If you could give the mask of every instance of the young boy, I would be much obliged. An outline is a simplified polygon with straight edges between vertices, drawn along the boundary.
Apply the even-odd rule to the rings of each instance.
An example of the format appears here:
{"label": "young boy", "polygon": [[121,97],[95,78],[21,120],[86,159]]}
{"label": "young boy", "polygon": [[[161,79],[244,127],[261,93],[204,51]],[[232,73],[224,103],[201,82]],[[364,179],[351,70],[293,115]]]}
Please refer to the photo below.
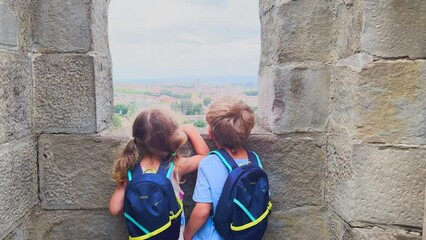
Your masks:
{"label": "young boy", "polygon": [[[223,239],[216,230],[212,218],[210,217],[212,208],[214,213],[229,172],[221,160],[215,155],[208,155],[199,163],[198,175],[193,198],[196,204],[184,234],[184,239],[188,240],[192,239],[197,240],[221,240]],[[244,142],[249,136],[251,131],[254,126],[255,118],[253,111],[249,106],[240,100],[232,97],[225,97],[212,103],[206,115],[206,119],[209,125],[209,137],[214,140],[218,148],[223,148],[234,158],[238,165],[248,164],[248,156],[246,151],[242,146]]]}

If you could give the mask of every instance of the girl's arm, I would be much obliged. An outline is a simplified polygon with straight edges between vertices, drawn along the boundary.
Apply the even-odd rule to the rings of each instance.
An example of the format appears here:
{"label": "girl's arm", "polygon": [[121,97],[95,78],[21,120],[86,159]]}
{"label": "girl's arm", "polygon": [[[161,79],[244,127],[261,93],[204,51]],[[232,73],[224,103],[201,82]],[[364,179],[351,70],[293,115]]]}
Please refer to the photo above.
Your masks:
{"label": "girl's arm", "polygon": [[195,154],[194,156],[184,159],[183,164],[178,168],[179,174],[179,176],[182,176],[188,173],[194,172],[196,170],[201,159],[209,153],[209,149],[206,143],[197,130],[193,125],[189,124],[182,125],[182,129],[188,137],[188,138],[191,142],[194,148]]}
{"label": "girl's arm", "polygon": [[123,185],[121,186],[117,186],[110,200],[109,209],[110,213],[114,216],[118,215],[122,213],[124,208],[124,204],[125,186],[127,185]]}
{"label": "girl's arm", "polygon": [[195,207],[192,213],[188,224],[184,232],[184,239],[187,240],[191,240],[195,233],[203,226],[210,214],[211,209],[212,205],[211,203],[196,203]]}

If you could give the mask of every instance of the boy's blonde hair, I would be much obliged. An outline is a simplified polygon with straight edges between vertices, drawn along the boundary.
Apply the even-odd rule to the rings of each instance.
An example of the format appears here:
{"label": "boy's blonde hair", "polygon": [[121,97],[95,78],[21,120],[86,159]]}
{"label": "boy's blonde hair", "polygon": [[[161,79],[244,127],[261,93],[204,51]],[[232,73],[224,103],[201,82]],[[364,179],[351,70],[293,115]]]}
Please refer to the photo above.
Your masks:
{"label": "boy's blonde hair", "polygon": [[248,138],[255,122],[255,117],[251,108],[241,100],[230,96],[227,96],[213,102],[210,106],[206,115],[206,120],[213,134],[215,142],[226,148],[233,149],[242,145],[244,141]]}

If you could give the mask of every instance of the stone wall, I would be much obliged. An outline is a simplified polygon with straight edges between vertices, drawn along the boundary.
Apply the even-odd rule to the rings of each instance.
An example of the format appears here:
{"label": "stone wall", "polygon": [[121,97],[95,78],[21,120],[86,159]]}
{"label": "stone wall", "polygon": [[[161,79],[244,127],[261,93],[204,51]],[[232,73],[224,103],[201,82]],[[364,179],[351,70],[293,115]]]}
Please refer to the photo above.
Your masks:
{"label": "stone wall", "polygon": [[[59,192],[70,189],[68,184],[76,179],[65,171],[55,178],[45,173],[42,161],[51,157],[48,152],[40,152],[40,144],[44,142],[42,133],[49,133],[53,135],[60,133],[95,133],[112,126],[112,90],[111,63],[107,35],[107,9],[109,1],[101,0],[70,1],[48,0],[0,0],[0,156],[2,160],[0,164],[1,175],[0,184],[2,191],[0,195],[0,239],[45,239],[32,234],[39,232],[36,225],[45,226],[52,219],[46,211],[45,200],[55,197],[58,193],[45,187],[43,174],[57,184]],[[72,199],[79,198],[72,192],[67,196]],[[71,199],[62,199],[64,204]],[[56,212],[53,218],[57,222]]]}
{"label": "stone wall", "polygon": [[[262,51],[259,75],[259,108],[263,125],[275,134],[306,132],[321,132],[327,138],[326,162],[325,207],[327,211],[329,239],[420,239],[423,222],[424,195],[426,167],[426,20],[425,16],[426,2],[421,0],[407,1],[392,0],[386,1],[342,0],[326,1],[322,0],[306,1],[274,0],[260,0],[260,15],[262,26]],[[285,235],[291,239],[306,239],[310,238]]]}
{"label": "stone wall", "polygon": [[[247,147],[258,152],[270,177],[273,207],[265,239],[421,239],[425,201],[426,137],[426,17],[426,2],[422,0],[390,0],[386,1],[348,0],[260,0],[262,50],[259,74],[259,123],[266,130],[256,130],[247,143]],[[107,11],[109,0],[0,0],[0,158],[0,188],[0,239],[14,240],[23,239],[123,239],[127,237],[123,219],[111,217],[107,211],[108,201],[114,187],[110,174],[112,163],[129,138],[110,135],[108,129],[112,124],[112,94],[111,59],[108,47],[107,24]],[[190,175],[184,185],[186,211],[188,216],[193,205],[191,198],[195,175]]]}

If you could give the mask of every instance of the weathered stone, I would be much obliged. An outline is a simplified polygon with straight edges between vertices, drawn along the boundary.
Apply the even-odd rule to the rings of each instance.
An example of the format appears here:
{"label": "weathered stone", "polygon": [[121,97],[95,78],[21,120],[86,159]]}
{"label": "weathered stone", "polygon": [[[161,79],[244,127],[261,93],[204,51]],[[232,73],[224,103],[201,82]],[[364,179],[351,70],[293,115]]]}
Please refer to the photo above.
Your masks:
{"label": "weathered stone", "polygon": [[425,187],[424,178],[426,171],[426,149],[400,146],[359,144],[353,142],[350,138],[332,135],[329,139],[327,154],[328,169],[327,176],[326,198],[333,211],[353,226],[361,226],[365,223],[375,223],[421,227],[423,222],[424,191]]}
{"label": "weathered stone", "polygon": [[55,240],[59,239],[63,240],[86,239],[103,239],[107,240],[128,239],[127,229],[123,218],[113,217],[107,212],[103,210],[96,210],[92,211],[85,210],[81,211],[43,211],[36,220],[35,225],[36,232],[34,240]]}
{"label": "weathered stone", "polygon": [[347,235],[351,229],[349,225],[344,222],[340,217],[333,212],[328,209],[327,214],[327,222],[328,236],[328,240],[347,240]]}
{"label": "weathered stone", "polygon": [[337,3],[334,22],[333,45],[332,52],[333,60],[349,57],[357,52],[360,52],[361,46],[361,37],[363,18],[363,1],[339,0]]}
{"label": "weathered stone", "polygon": [[308,1],[289,1],[261,0],[260,5],[261,31],[261,67],[277,64],[292,62],[311,61],[326,62],[332,59],[330,55],[333,35],[333,18],[331,1],[316,0]]}
{"label": "weathered stone", "polygon": [[390,0],[386,1],[364,1],[364,15],[362,36],[361,41],[362,49],[374,55],[386,58],[406,57],[413,58],[426,58],[426,14],[426,2],[422,0]]}
{"label": "weathered stone", "polygon": [[26,54],[17,54],[5,52],[0,52],[0,144],[10,140],[19,138],[29,133],[30,115],[31,79],[31,70],[30,57]]}
{"label": "weathered stone", "polygon": [[34,26],[33,30],[35,43],[38,51],[61,52],[86,52],[91,49],[92,39],[90,26],[91,18],[91,0],[35,0],[33,11],[34,17]]}
{"label": "weathered stone", "polygon": [[0,239],[9,240],[30,240],[35,239],[33,229],[34,231],[34,220],[33,218],[34,214],[34,210],[22,218],[22,222],[10,233],[4,238],[3,238],[0,233]]}
{"label": "weathered stone", "polygon": [[92,4],[91,5],[91,27],[93,39],[93,50],[104,55],[109,55],[110,53],[109,49],[108,36],[108,7],[110,0],[91,0]]}
{"label": "weathered stone", "polygon": [[107,56],[99,56],[95,57],[95,61],[94,65],[95,69],[95,83],[96,105],[96,121],[97,131],[99,132],[105,129],[113,126],[113,90],[112,71],[112,67],[111,56],[109,55]]}
{"label": "weathered stone", "polygon": [[[425,196],[424,206],[424,210],[423,208],[424,213],[423,222],[423,240],[426,240],[426,198]],[[426,189],[425,192],[426,193]],[[424,195],[426,196],[426,194]]]}
{"label": "weathered stone", "polygon": [[2,174],[0,174],[0,187],[1,191],[0,198],[0,236],[8,233],[12,230],[10,228],[17,225],[26,214],[38,203],[37,168],[37,162],[36,139],[33,137],[26,137],[0,145],[0,167]]}
{"label": "weathered stone", "polygon": [[19,27],[17,18],[14,15],[11,10],[7,5],[3,4],[0,3],[0,48],[3,44],[6,47],[15,47],[17,46],[18,34],[18,27]]}
{"label": "weathered stone", "polygon": [[292,64],[287,66],[262,68],[260,71],[259,102],[259,114],[263,125],[268,129],[275,133],[279,134],[293,132],[320,131],[324,131],[328,116],[328,96],[330,76],[329,67],[325,65],[314,65]]}
{"label": "weathered stone", "polygon": [[328,236],[326,220],[326,214],[323,209],[315,207],[300,207],[287,212],[279,211],[273,211],[270,216],[268,222],[268,227],[264,236],[262,239],[269,240],[280,240],[284,239],[293,240],[312,239],[319,240],[324,240],[328,239]]}
{"label": "weathered stone", "polygon": [[40,131],[50,133],[64,132],[71,133],[88,133],[96,131],[95,83],[94,61],[93,57],[81,55],[61,54],[49,54],[45,55],[35,55],[33,62],[34,90],[34,100],[33,125],[36,131]]}
{"label": "weathered stone", "polygon": [[282,211],[286,211],[299,206],[320,206],[324,204],[325,167],[325,137],[321,134],[296,134],[285,136],[279,136],[271,134],[259,134],[253,133],[247,141],[246,148],[258,152],[265,170],[268,174],[271,190],[271,198],[275,209]]}
{"label": "weathered stone", "polygon": [[[33,5],[32,4],[32,0],[0,0],[0,4],[4,4],[8,6],[11,13],[16,19],[16,25],[17,27],[16,32],[16,36],[13,41],[13,45],[10,49],[16,49],[16,47],[21,51],[25,51],[30,52],[32,49],[33,40],[32,42],[32,9]],[[14,22],[10,25],[0,24],[0,31],[8,28],[14,25]]]}
{"label": "weathered stone", "polygon": [[426,61],[422,60],[412,61],[403,60],[391,61],[373,61],[372,57],[364,54],[360,54],[341,61],[332,71],[331,89],[330,122],[333,130],[343,132],[367,142],[397,143],[412,144],[426,144]]}
{"label": "weathered stone", "polygon": [[355,228],[351,230],[351,231],[345,239],[350,240],[372,240],[370,239],[379,240],[421,240],[422,238],[420,234],[421,233],[399,229],[394,229],[388,228],[386,229],[378,227],[371,228]]}
{"label": "weathered stone", "polygon": [[39,139],[40,196],[42,209],[95,209],[108,207],[109,199],[115,188],[115,184],[112,179],[111,173],[113,162],[118,156],[119,152],[124,148],[123,143],[126,142],[122,139],[114,139],[97,135],[80,135],[42,134]]}

